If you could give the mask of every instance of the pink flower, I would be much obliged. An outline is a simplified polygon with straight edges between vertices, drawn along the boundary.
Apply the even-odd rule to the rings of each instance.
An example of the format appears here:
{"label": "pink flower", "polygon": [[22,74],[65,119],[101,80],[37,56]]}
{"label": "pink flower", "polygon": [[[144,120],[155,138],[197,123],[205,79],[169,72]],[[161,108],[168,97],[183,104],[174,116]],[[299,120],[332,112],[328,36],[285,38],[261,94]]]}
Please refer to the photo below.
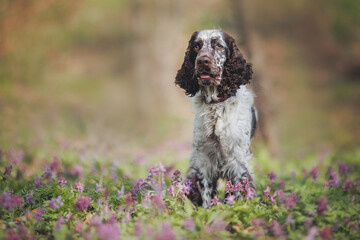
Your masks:
{"label": "pink flower", "polygon": [[328,186],[332,187],[336,186],[340,184],[340,182],[337,176],[336,172],[335,172],[332,170],[330,170],[329,175],[330,180],[327,182],[325,182],[324,186]]}
{"label": "pink flower", "polygon": [[13,165],[11,164],[5,167],[4,175],[3,173],[4,177],[12,175],[11,174],[11,173]]}
{"label": "pink flower", "polygon": [[281,226],[276,220],[273,220],[268,226],[270,230],[273,235],[274,236],[280,238],[284,238],[284,234]]}
{"label": "pink flower", "polygon": [[234,187],[231,180],[230,180],[226,182],[226,187],[225,192],[226,194],[231,193],[235,192],[234,191]]}
{"label": "pink flower", "polygon": [[222,219],[216,219],[211,223],[210,227],[211,231],[215,232],[224,230],[225,229],[227,225],[225,221]]}
{"label": "pink flower", "polygon": [[305,240],[315,240],[316,238],[316,236],[318,232],[318,230],[316,226],[312,226],[314,227],[311,227],[309,231],[307,236],[306,236]]}
{"label": "pink flower", "polygon": [[83,225],[81,221],[77,221],[75,225],[75,230],[78,234],[79,233],[82,231],[82,225]]}
{"label": "pink flower", "polygon": [[35,179],[35,182],[34,187],[37,188],[41,188],[43,186],[42,181],[40,177],[41,176],[37,176]]}
{"label": "pink flower", "polygon": [[91,200],[91,198],[86,196],[84,197],[79,197],[75,204],[75,209],[78,211],[86,211],[88,208],[90,204]]}
{"label": "pink flower", "polygon": [[118,196],[116,197],[121,198],[124,196],[124,184],[119,191],[118,189]]}
{"label": "pink flower", "polygon": [[332,239],[332,232],[330,227],[326,227],[320,231],[320,236],[322,240],[325,240]]}
{"label": "pink flower", "polygon": [[13,229],[9,229],[9,230],[5,239],[6,240],[21,240],[22,238],[20,235],[20,234],[15,233]]}
{"label": "pink flower", "polygon": [[264,219],[254,218],[253,220],[252,218],[251,224],[256,227],[260,227],[264,225],[265,221]]}
{"label": "pink flower", "polygon": [[154,205],[157,209],[161,210],[165,208],[165,205],[163,200],[160,194],[156,194],[153,198],[152,200]]}
{"label": "pink flower", "polygon": [[60,216],[56,223],[55,228],[57,230],[59,230],[64,223],[65,225],[65,219],[62,215],[61,218]]}
{"label": "pink flower", "polygon": [[166,169],[163,164],[159,162],[160,163],[155,164],[155,169],[160,173],[165,173],[166,171]]}
{"label": "pink flower", "polygon": [[229,194],[224,200],[224,203],[229,204],[230,203],[234,203],[236,198],[235,195],[233,195]]}
{"label": "pink flower", "polygon": [[295,195],[297,194],[295,193],[291,193],[288,197],[288,198],[285,203],[285,208],[288,209],[293,208],[295,206],[296,202],[297,202],[301,199]]}
{"label": "pink flower", "polygon": [[314,181],[317,181],[318,179],[318,175],[319,175],[318,171],[319,167],[317,166],[315,166],[310,173],[311,174]]}
{"label": "pink flower", "polygon": [[83,185],[79,182],[75,181],[75,189],[80,192],[83,192],[84,190],[84,189]]}
{"label": "pink flower", "polygon": [[61,208],[60,207],[61,205],[62,207],[63,203],[61,200],[61,198],[63,197],[59,196],[58,197],[51,200],[47,201],[50,207],[50,208],[55,209]]}
{"label": "pink flower", "polygon": [[348,169],[345,162],[341,161],[343,162],[340,162],[338,165],[339,171],[339,175],[342,176],[346,174],[347,174],[348,170]]}
{"label": "pink flower", "polygon": [[53,171],[57,171],[60,167],[60,162],[58,157],[56,156],[54,156],[53,161],[50,166],[50,169]]}
{"label": "pink flower", "polygon": [[216,197],[218,196],[214,196],[212,200],[211,198],[210,206],[216,205],[220,204],[220,202],[218,198]]}
{"label": "pink flower", "polygon": [[160,240],[174,240],[176,239],[175,234],[174,234],[172,229],[170,223],[164,221],[161,227],[161,231],[155,239]]}
{"label": "pink flower", "polygon": [[44,210],[40,208],[40,209],[37,210],[34,215],[35,215],[35,219],[39,222],[41,221],[42,215],[46,212]]}
{"label": "pink flower", "polygon": [[22,197],[18,196],[11,196],[11,194],[7,192],[3,192],[0,196],[0,207],[2,207],[7,209],[10,211],[11,211],[16,207],[20,207],[21,209],[23,201]]}
{"label": "pink flower", "polygon": [[8,154],[9,162],[12,164],[16,164],[20,162],[24,159],[24,152],[21,150],[16,150],[15,147],[13,147],[9,150]]}
{"label": "pink flower", "polygon": [[267,199],[270,199],[270,195],[269,197],[270,192],[270,188],[268,185],[267,187],[264,191],[263,189],[263,193]]}
{"label": "pink flower", "polygon": [[277,177],[277,176],[273,171],[268,174],[269,180],[269,184],[272,185],[276,179]]}
{"label": "pink flower", "polygon": [[31,192],[26,194],[25,201],[29,204],[34,204],[33,195],[34,194],[32,190]]}
{"label": "pink flower", "polygon": [[117,225],[118,224],[113,224],[105,223],[99,225],[97,231],[98,236],[103,240],[115,240],[120,239],[120,230]]}
{"label": "pink flower", "polygon": [[175,191],[174,185],[171,185],[168,189],[169,194],[173,197],[175,197],[174,189]]}
{"label": "pink flower", "polygon": [[326,200],[324,199],[326,198],[321,197],[323,198],[317,199],[319,200],[315,203],[319,206],[318,207],[317,211],[319,215],[323,215],[324,213],[327,209],[328,204]]}
{"label": "pink flower", "polygon": [[194,222],[191,218],[187,218],[184,223],[184,227],[188,230],[192,232],[196,231],[195,223]]}
{"label": "pink flower", "polygon": [[349,179],[343,187],[343,191],[346,192],[352,189],[353,185],[351,180]]}
{"label": "pink flower", "polygon": [[83,170],[81,166],[79,165],[74,165],[73,168],[73,174],[78,177],[81,177],[83,173]]}
{"label": "pink flower", "polygon": [[60,175],[62,176],[59,177],[58,184],[60,187],[64,187],[67,181],[66,180],[64,177],[65,176]]}

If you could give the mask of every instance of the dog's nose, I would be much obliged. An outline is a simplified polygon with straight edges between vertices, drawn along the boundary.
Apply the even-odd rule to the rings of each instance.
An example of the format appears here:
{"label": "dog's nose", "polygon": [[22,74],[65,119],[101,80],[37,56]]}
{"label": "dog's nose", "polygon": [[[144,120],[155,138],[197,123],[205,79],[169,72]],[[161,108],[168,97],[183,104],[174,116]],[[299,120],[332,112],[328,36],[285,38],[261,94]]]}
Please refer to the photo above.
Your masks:
{"label": "dog's nose", "polygon": [[200,66],[209,66],[210,64],[210,58],[206,56],[201,56],[203,57],[199,57],[197,60],[197,65]]}

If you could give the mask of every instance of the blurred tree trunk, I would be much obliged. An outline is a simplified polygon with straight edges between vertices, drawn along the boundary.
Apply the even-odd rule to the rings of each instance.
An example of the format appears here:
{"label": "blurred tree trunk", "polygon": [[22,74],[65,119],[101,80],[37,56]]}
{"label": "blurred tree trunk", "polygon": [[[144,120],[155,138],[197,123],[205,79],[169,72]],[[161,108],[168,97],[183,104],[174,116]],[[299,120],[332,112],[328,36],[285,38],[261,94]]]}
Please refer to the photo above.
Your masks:
{"label": "blurred tree trunk", "polygon": [[233,11],[233,17],[235,28],[240,39],[240,44],[249,58],[253,65],[254,74],[252,83],[254,91],[256,95],[256,104],[259,115],[259,132],[264,142],[269,146],[270,152],[273,156],[278,156],[280,152],[279,136],[275,119],[275,105],[272,99],[273,90],[272,89],[273,81],[267,72],[267,62],[265,53],[263,47],[263,40],[258,31],[254,25],[254,21],[251,17],[255,18],[253,9],[257,6],[253,2],[241,0],[230,0]]}

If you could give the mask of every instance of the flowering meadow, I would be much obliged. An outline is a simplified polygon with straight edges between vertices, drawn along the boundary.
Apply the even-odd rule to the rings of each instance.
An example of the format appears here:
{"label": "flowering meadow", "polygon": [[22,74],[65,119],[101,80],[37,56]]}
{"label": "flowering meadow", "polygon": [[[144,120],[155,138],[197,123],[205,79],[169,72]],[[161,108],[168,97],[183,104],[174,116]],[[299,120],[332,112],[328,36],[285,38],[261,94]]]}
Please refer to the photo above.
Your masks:
{"label": "flowering meadow", "polygon": [[150,161],[131,161],[121,164],[96,157],[87,158],[73,153],[50,157],[39,164],[34,157],[21,149],[11,148],[0,151],[0,239],[193,239],[356,239],[360,238],[360,152],[328,154],[324,157],[300,157],[294,160],[284,169],[284,164],[259,153],[253,161],[257,189],[255,193],[249,190],[246,179],[241,183],[235,183],[223,181],[220,185],[218,194],[213,198],[210,209],[194,206],[186,196],[197,189],[194,179],[185,179],[185,170],[188,163],[186,159],[176,164],[163,164],[155,158]]}

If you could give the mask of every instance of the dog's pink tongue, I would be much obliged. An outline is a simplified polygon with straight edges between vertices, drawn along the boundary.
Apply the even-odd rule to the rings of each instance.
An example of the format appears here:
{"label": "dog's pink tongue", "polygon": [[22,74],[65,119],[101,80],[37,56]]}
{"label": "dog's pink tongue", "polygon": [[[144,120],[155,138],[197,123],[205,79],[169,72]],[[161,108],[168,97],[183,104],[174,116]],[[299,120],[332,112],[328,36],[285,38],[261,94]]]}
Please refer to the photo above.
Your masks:
{"label": "dog's pink tongue", "polygon": [[210,75],[200,75],[200,78],[205,79],[209,79],[210,77]]}

